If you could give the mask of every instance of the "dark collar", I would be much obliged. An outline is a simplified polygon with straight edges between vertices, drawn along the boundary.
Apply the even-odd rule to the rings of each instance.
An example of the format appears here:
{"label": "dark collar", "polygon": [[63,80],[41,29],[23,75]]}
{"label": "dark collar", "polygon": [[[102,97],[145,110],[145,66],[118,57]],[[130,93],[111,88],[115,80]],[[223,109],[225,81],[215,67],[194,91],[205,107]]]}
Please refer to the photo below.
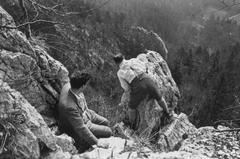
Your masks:
{"label": "dark collar", "polygon": [[71,89],[71,87],[68,92],[68,93],[74,101],[76,105],[80,108],[80,110],[84,112],[83,108],[79,105],[78,99],[76,95]]}

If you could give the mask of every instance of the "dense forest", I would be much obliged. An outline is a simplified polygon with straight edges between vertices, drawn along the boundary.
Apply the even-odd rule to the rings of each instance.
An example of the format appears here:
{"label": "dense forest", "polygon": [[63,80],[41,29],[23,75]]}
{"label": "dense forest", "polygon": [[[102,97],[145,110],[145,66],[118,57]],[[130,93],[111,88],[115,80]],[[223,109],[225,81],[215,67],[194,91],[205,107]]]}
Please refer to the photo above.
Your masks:
{"label": "dense forest", "polygon": [[[43,20],[20,28],[33,41],[46,48],[53,57],[63,63],[68,69],[70,73],[77,69],[89,72],[94,76],[94,79],[85,93],[88,101],[89,107],[93,107],[97,112],[108,114],[113,121],[120,110],[118,106],[122,92],[116,74],[117,69],[112,60],[112,55],[122,52],[128,58],[134,57],[148,49],[157,50],[149,45],[140,45],[136,38],[132,38],[132,27],[142,27],[158,34],[165,41],[168,51],[167,61],[171,70],[172,75],[178,86],[182,95],[178,105],[177,112],[184,112],[189,115],[192,122],[197,126],[212,125],[219,120],[237,120],[240,112],[240,74],[239,70],[240,62],[240,48],[239,7],[236,2],[232,5],[231,0],[227,1],[209,0],[138,0],[47,0],[39,1],[35,4],[30,0],[24,1],[26,7],[28,11],[28,19],[22,17],[26,16],[17,2],[13,0],[9,1],[1,0],[0,3],[14,18],[18,25],[22,24],[28,21]],[[233,122],[232,126],[237,126],[238,122]],[[31,30],[29,33],[29,26]]]}

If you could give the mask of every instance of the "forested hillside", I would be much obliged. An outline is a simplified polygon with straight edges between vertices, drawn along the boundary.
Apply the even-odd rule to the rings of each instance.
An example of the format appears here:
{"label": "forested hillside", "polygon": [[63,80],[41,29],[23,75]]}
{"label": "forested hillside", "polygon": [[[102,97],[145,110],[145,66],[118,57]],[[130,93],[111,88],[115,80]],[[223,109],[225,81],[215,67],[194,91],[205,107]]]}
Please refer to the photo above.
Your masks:
{"label": "forested hillside", "polygon": [[[158,51],[151,43],[139,44],[139,40],[143,37],[137,37],[132,28],[139,26],[156,33],[165,41],[168,50],[168,55],[167,60],[173,76],[179,87],[182,96],[178,107],[178,111],[186,112],[190,117],[193,123],[199,126],[213,124],[216,120],[231,119],[237,119],[240,111],[238,107],[239,103],[240,83],[239,60],[240,38],[239,33],[240,31],[237,17],[239,5],[232,5],[233,1],[203,0],[127,0],[54,0],[36,1],[43,6],[34,5],[31,0],[26,0],[25,5],[29,13],[29,21],[40,20],[48,20],[56,23],[37,22],[30,25],[32,31],[30,36],[47,49],[54,58],[62,62],[71,72],[77,69],[89,72],[94,76],[91,86],[86,92],[87,100],[90,106],[102,113],[112,111],[117,114],[118,104],[120,100],[120,95],[122,91],[116,76],[117,67],[112,63],[112,55],[121,52],[125,54],[127,58],[134,57],[140,53],[145,52],[146,49]],[[14,18],[17,23],[21,24],[27,21],[19,3],[13,0],[9,1],[1,0],[1,4]],[[28,25],[18,28],[28,34]],[[109,117],[114,118],[115,114],[110,113]],[[98,108],[103,105],[105,107]]]}
{"label": "forested hillside", "polygon": [[182,97],[179,106],[180,110],[189,114],[193,122],[199,126],[212,124],[219,120],[233,120],[238,118],[240,112],[239,101],[240,85],[239,80],[240,76],[239,65],[239,50],[240,34],[238,14],[239,14],[239,8],[238,1],[198,0],[180,0],[172,1],[162,0],[140,1],[132,0],[128,1],[121,0],[109,2],[104,9],[111,12],[117,12],[125,15],[125,22],[132,25],[139,26],[152,30],[161,36],[167,44],[167,48],[169,49],[168,62],[175,80],[180,88]]}

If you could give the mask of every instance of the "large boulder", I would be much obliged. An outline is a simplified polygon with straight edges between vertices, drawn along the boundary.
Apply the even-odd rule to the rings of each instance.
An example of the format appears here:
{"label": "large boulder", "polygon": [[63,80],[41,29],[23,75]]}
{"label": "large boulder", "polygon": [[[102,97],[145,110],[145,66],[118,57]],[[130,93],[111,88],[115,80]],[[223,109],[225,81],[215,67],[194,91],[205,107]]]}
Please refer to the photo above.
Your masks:
{"label": "large boulder", "polygon": [[57,145],[59,145],[62,149],[63,152],[68,152],[72,154],[74,154],[78,152],[75,146],[74,147],[74,142],[73,138],[72,138],[69,136],[65,134],[60,134],[62,135],[56,136],[56,141]]}
{"label": "large boulder", "polygon": [[159,138],[157,143],[158,149],[158,150],[166,152],[171,151],[178,150],[180,146],[181,142],[182,142],[189,136],[197,132],[197,128],[191,123],[189,122],[188,118],[185,114],[181,113],[180,115],[176,116],[174,120],[169,124],[164,127],[159,132]]}
{"label": "large boulder", "polygon": [[[11,88],[12,88],[20,92],[27,100],[30,104],[36,108],[38,112],[45,116],[52,117],[54,108],[58,100],[58,96],[60,91],[62,87],[68,80],[68,72],[64,66],[59,62],[50,57],[45,50],[41,47],[36,44],[39,43],[35,40],[29,41],[22,32],[16,29],[12,29],[11,27],[16,27],[16,26],[11,16],[4,10],[0,6],[1,21],[0,25],[5,26],[0,28],[0,78],[9,84]],[[47,120],[50,118],[44,118],[48,124],[51,124],[52,120]]]}
{"label": "large boulder", "polygon": [[143,133],[139,133],[131,129],[127,126],[122,123],[117,123],[114,127],[114,135],[125,139],[136,141],[142,141],[147,145],[155,149],[159,152],[165,152],[174,151],[178,150],[181,146],[182,142],[187,138],[193,134],[196,134],[197,130],[197,128],[189,121],[187,116],[185,114],[181,113],[180,115],[175,115],[174,120],[172,121],[161,129],[153,134],[147,134],[148,130],[147,128]]}
{"label": "large boulder", "polygon": [[40,151],[39,142],[43,143],[46,147],[53,151],[57,150],[59,146],[57,146],[55,137],[54,135],[44,121],[42,117],[35,108],[31,106],[29,102],[18,92],[15,90],[10,88],[8,84],[0,80],[1,87],[0,88],[0,109],[1,123],[0,121],[1,129],[1,133],[7,135],[7,141],[4,145],[11,154],[17,158],[40,158]]}
{"label": "large boulder", "polygon": [[[158,53],[154,51],[148,51],[148,53],[139,55],[136,57],[144,62],[145,62],[148,68],[148,74],[156,83],[158,87],[166,101],[169,107],[170,111],[174,111],[174,110],[177,105],[178,100],[180,96],[180,94],[177,86],[175,82],[172,77],[171,73],[166,62],[159,53]],[[155,99],[149,99],[148,98],[144,99],[138,107],[138,109],[140,116],[140,122],[139,127],[137,131],[141,134],[147,137],[149,137],[153,131],[154,128],[158,127],[161,123],[160,124],[160,119],[162,112],[162,111]],[[124,93],[122,96],[121,101],[121,105],[127,109],[127,104],[129,100],[129,94]]]}

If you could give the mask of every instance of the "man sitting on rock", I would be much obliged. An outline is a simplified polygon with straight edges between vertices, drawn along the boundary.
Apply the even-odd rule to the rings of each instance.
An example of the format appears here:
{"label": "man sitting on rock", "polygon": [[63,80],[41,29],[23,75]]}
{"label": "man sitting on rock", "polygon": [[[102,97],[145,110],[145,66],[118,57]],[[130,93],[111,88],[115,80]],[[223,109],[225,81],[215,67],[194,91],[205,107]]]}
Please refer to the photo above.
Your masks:
{"label": "man sitting on rock", "polygon": [[117,73],[121,86],[124,90],[126,92],[130,91],[130,100],[128,104],[129,109],[128,110],[128,114],[130,125],[132,129],[136,130],[138,126],[138,113],[137,108],[140,103],[144,100],[147,95],[151,98],[153,98],[157,100],[158,104],[162,107],[164,116],[168,118],[173,115],[169,113],[169,110],[164,98],[163,97],[159,90],[157,86],[147,73],[147,68],[144,63],[140,60],[136,58],[133,58],[129,60],[124,59],[123,55],[119,54],[113,57],[115,63],[119,65],[119,70]]}
{"label": "man sitting on rock", "polygon": [[63,87],[61,92],[58,110],[59,114],[59,131],[65,133],[72,137],[75,141],[75,145],[81,153],[82,152],[88,149],[94,145],[102,147],[108,146],[104,143],[99,143],[97,138],[104,138],[109,137],[113,134],[109,126],[109,121],[105,118],[97,114],[92,110],[88,109],[83,92],[91,78],[90,74],[84,73],[76,72],[71,75],[70,79],[70,83],[68,83]]}

